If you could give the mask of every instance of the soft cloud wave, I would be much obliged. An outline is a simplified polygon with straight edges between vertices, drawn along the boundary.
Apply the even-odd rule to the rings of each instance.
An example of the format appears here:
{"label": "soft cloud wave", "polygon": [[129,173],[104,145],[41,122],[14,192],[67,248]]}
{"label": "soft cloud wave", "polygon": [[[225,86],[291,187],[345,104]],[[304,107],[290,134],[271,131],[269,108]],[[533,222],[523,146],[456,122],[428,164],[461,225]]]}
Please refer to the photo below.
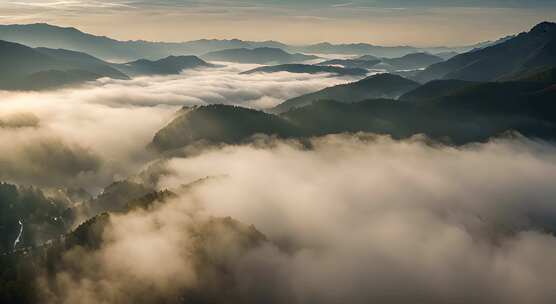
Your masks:
{"label": "soft cloud wave", "polygon": [[[154,286],[173,286],[167,295],[172,299],[179,287],[196,290],[197,294],[216,294],[198,281],[206,263],[200,268],[191,268],[192,256],[175,254],[190,246],[191,228],[184,230],[183,222],[195,225],[195,219],[210,216],[229,216],[254,225],[272,242],[238,251],[233,245],[237,239],[228,239],[227,247],[210,246],[203,251],[209,257],[220,257],[220,267],[227,275],[216,273],[211,278],[224,285],[213,285],[239,303],[405,303],[412,302],[435,303],[553,303],[556,299],[551,279],[556,268],[556,207],[552,203],[556,198],[553,181],[556,177],[556,146],[521,138],[494,140],[488,143],[456,148],[438,145],[419,137],[403,141],[368,134],[328,136],[311,140],[311,150],[295,141],[266,141],[250,146],[231,146],[211,150],[193,157],[171,159],[165,163],[167,169],[159,184],[161,188],[174,188],[206,176],[217,176],[179,191],[180,197],[147,212],[133,213],[119,217],[111,223],[122,226],[104,236],[109,243],[100,255],[111,254],[108,261],[94,259],[104,271],[92,277],[85,271],[73,283],[88,282],[90,288],[116,280],[109,286],[121,286],[133,300],[138,294],[133,287],[148,283]],[[124,259],[129,263],[140,262],[139,269],[157,269],[153,276],[135,276],[128,281],[113,263]],[[72,294],[85,295],[88,290],[72,283]],[[183,269],[184,281],[173,280],[176,269]],[[130,255],[128,250],[113,251],[131,246],[142,249]],[[162,262],[159,250],[149,250],[158,246],[165,252]],[[164,288],[157,288],[157,296],[164,298]],[[117,302],[113,297],[101,298],[108,303]],[[104,293],[96,293],[89,299],[96,299]],[[176,250],[165,251],[168,245]],[[174,282],[178,285],[168,285],[163,282]]]}
{"label": "soft cloud wave", "polygon": [[144,149],[157,131],[170,121],[175,112],[182,106],[211,104],[216,103],[231,104],[259,108],[272,106],[288,98],[323,88],[349,79],[317,75],[282,73],[251,75],[238,75],[240,71],[251,69],[253,65],[231,65],[221,68],[189,71],[175,76],[143,77],[127,81],[104,79],[86,84],[80,87],[44,92],[0,92],[0,130],[3,140],[0,144],[0,164],[10,164],[14,168],[38,168],[50,160],[16,157],[14,151],[38,149],[42,142],[58,142],[60,147],[73,147],[68,149],[79,154],[83,151],[95,159],[96,165],[83,172],[70,170],[52,179],[49,170],[34,170],[32,175],[4,169],[0,177],[6,181],[26,184],[31,183],[41,186],[74,186],[96,191],[115,180],[123,179],[137,172],[157,156]]}

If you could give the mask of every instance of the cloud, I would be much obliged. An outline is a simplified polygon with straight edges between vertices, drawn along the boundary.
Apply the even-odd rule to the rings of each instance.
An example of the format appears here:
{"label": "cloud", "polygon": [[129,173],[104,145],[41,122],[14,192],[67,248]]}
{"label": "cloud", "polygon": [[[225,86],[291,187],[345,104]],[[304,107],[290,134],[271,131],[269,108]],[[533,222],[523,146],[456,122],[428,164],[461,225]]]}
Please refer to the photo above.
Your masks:
{"label": "cloud", "polygon": [[[119,216],[112,220],[113,227],[104,234],[107,246],[94,253],[110,259],[93,258],[103,272],[79,272],[82,276],[66,277],[74,293],[95,289],[90,296],[97,301],[104,285],[122,287],[126,299],[134,299],[142,293],[124,286],[154,286],[157,296],[165,295],[167,283],[175,283],[167,295],[188,295],[192,288],[199,297],[226,293],[227,301],[247,303],[405,303],[414,301],[428,303],[466,302],[481,303],[552,303],[556,300],[551,281],[556,263],[556,207],[552,203],[556,198],[552,181],[556,178],[556,146],[519,137],[493,140],[487,143],[456,148],[440,145],[419,137],[401,141],[369,134],[349,135],[345,134],[312,139],[309,146],[293,141],[267,141],[247,146],[230,146],[209,150],[196,156],[171,159],[164,163],[169,170],[159,180],[159,187],[172,189],[207,176],[218,176],[181,191],[178,198],[147,211]],[[242,243],[235,237],[222,245],[204,247],[203,252],[211,258],[199,267],[190,267],[195,256],[178,254],[191,247],[192,232],[211,216],[230,216],[247,224],[252,224],[267,236],[269,241],[237,251],[233,245]],[[204,276],[203,269],[212,269],[213,264],[226,271]],[[209,277],[223,285],[199,284]],[[185,275],[175,281],[176,269]],[[114,298],[102,298],[107,303],[112,303]],[[132,274],[121,276],[123,268]]]}
{"label": "cloud", "polygon": [[[183,105],[201,105],[215,103],[231,104],[258,108],[272,106],[286,99],[339,83],[346,82],[351,79],[313,75],[283,73],[250,75],[238,75],[240,71],[251,69],[253,65],[230,65],[224,68],[190,71],[176,76],[142,77],[127,81],[104,79],[75,88],[43,92],[0,92],[0,130],[3,140],[0,144],[0,178],[9,181],[40,186],[59,187],[71,186],[80,187],[96,192],[115,180],[123,179],[138,172],[157,156],[145,149],[157,131],[171,121],[175,112]],[[77,160],[78,170],[56,171],[56,178],[52,178],[52,171],[65,166],[56,158],[64,153],[85,157],[87,166]],[[54,150],[49,155],[50,147],[54,141],[59,144],[60,151]],[[32,171],[16,170],[20,166]],[[42,151],[39,158],[33,151]],[[27,151],[19,156],[15,151]]]}
{"label": "cloud", "polygon": [[79,186],[74,183],[89,175],[95,174],[99,169],[100,165],[100,159],[90,151],[78,145],[67,143],[59,138],[34,136],[27,132],[17,132],[18,136],[13,136],[13,134],[6,134],[0,131],[1,136],[7,141],[0,144],[0,169],[0,179],[21,184],[31,184],[55,187],[62,185],[69,186]]}
{"label": "cloud", "polygon": [[22,6],[36,7],[50,9],[60,9],[77,8],[81,9],[100,8],[133,8],[127,3],[132,3],[134,2],[127,1],[119,2],[115,1],[111,2],[101,1],[82,1],[78,0],[56,1],[50,1],[9,1],[8,3],[13,5]]}
{"label": "cloud", "polygon": [[34,115],[35,114],[22,112],[20,113],[15,113],[7,114],[3,116],[0,116],[0,128],[17,128],[34,127],[38,127],[39,123],[39,119]]}
{"label": "cloud", "polygon": [[187,70],[182,75],[154,77],[140,77],[130,81],[104,79],[94,84],[93,93],[103,94],[107,92],[118,91],[118,95],[114,96],[110,94],[103,102],[109,104],[119,104],[127,102],[140,105],[164,104],[179,105],[228,104],[261,109],[270,108],[288,99],[319,90],[326,87],[357,80],[359,78],[345,77],[335,77],[325,74],[296,74],[287,72],[263,74],[238,74],[242,72],[259,66],[256,65],[238,64],[225,63],[225,67],[213,69]]}

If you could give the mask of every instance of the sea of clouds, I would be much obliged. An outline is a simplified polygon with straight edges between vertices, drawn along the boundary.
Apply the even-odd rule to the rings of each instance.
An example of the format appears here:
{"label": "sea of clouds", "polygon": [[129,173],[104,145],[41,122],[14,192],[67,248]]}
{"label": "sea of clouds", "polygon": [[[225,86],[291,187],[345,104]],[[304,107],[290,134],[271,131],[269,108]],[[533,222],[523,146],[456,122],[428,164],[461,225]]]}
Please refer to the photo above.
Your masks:
{"label": "sea of clouds", "polygon": [[[179,195],[147,210],[113,215],[103,237],[103,246],[95,251],[77,249],[67,252],[55,277],[39,278],[44,302],[65,303],[179,302],[185,289],[227,296],[239,303],[555,303],[556,295],[552,280],[556,267],[556,187],[556,145],[517,135],[459,147],[441,145],[419,136],[401,141],[371,134],[338,134],[301,142],[263,138],[251,145],[208,147],[188,157],[163,158],[145,149],[155,132],[169,122],[180,106],[221,103],[268,109],[282,100],[350,80],[342,78],[288,73],[238,75],[252,66],[230,66],[209,71],[192,71],[176,76],[138,78],[128,81],[102,79],[79,88],[44,92],[0,92],[0,179],[13,183],[50,187],[80,187],[96,192],[115,180],[152,175],[158,189],[170,189]],[[213,219],[229,216],[266,235],[265,242],[250,244],[243,241],[251,230],[236,231],[225,225],[218,226],[216,236],[198,244],[198,230]],[[202,179],[191,187],[181,187]]]}
{"label": "sea of clouds", "polygon": [[[174,189],[180,195],[150,209],[112,217],[112,227],[104,232],[105,246],[95,253],[71,252],[66,259],[72,269],[58,275],[56,287],[67,292],[59,296],[47,289],[55,303],[80,299],[85,303],[119,303],[123,299],[166,299],[171,303],[184,288],[228,295],[235,301],[245,303],[524,303],[554,303],[556,296],[551,279],[556,268],[556,191],[552,183],[556,176],[556,146],[518,136],[455,148],[437,144],[421,137],[400,141],[370,134],[344,134],[312,139],[308,150],[306,142],[266,140],[252,145],[212,148],[196,156],[169,159],[162,163],[164,173],[158,179],[159,189]],[[241,247],[240,236],[224,227],[218,232],[219,238],[203,245],[202,252],[208,256],[199,261],[193,228],[214,217],[231,217],[254,227],[266,235],[268,241],[256,246]],[[185,191],[180,186],[201,180]],[[209,277],[214,268],[226,270]],[[145,296],[142,286],[149,286],[149,296]]]}
{"label": "sea of clouds", "polygon": [[130,80],[101,79],[84,85],[80,87],[40,92],[14,92],[0,91],[0,135],[3,139],[0,145],[0,179],[16,183],[53,187],[81,187],[94,192],[115,180],[123,179],[137,172],[148,162],[156,157],[145,149],[157,131],[166,125],[180,107],[220,103],[262,109],[272,107],[287,99],[340,83],[344,83],[355,79],[322,74],[318,75],[283,73],[243,75],[238,73],[256,67],[252,65],[229,64],[218,68],[185,71],[181,75],[169,76],[141,77]]}

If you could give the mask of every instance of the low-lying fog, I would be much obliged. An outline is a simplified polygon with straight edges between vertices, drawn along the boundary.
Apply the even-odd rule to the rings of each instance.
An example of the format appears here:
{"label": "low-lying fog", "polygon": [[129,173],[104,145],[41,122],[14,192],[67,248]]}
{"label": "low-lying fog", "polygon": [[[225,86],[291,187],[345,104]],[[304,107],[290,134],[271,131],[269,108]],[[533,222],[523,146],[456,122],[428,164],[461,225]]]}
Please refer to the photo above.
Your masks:
{"label": "low-lying fog", "polygon": [[[175,189],[183,184],[210,177],[176,198],[153,209],[112,217],[113,227],[104,233],[106,246],[95,254],[73,251],[66,258],[68,272],[58,274],[56,288],[64,292],[58,293],[45,287],[53,303],[72,303],[78,299],[82,303],[117,303],[123,299],[139,299],[148,303],[149,299],[171,298],[183,288],[197,288],[231,282],[216,293],[237,295],[244,303],[453,303],[553,303],[556,299],[552,278],[556,263],[556,238],[552,235],[556,221],[556,191],[553,182],[556,177],[556,147],[550,144],[532,141],[521,137],[494,140],[488,143],[455,148],[432,144],[421,138],[399,141],[367,134],[329,136],[312,140],[312,149],[307,150],[298,142],[266,140],[258,144],[214,149],[193,157],[167,160],[158,187]],[[217,238],[203,247],[210,259],[222,264],[222,275],[205,276],[215,266],[196,260],[194,227],[210,216],[229,216],[256,227],[271,241],[255,248],[240,249],[241,238],[225,227],[219,227]]]}
{"label": "low-lying fog", "polygon": [[[164,299],[185,287],[198,287],[202,262],[194,267],[186,249],[191,246],[191,224],[211,216],[229,216],[255,227],[268,237],[269,242],[240,254],[233,247],[213,245],[211,252],[231,266],[229,274],[235,281],[231,291],[247,303],[455,303],[555,303],[556,297],[553,280],[556,263],[556,187],[556,145],[515,136],[462,147],[441,146],[421,138],[399,141],[368,134],[344,134],[312,139],[310,149],[296,141],[278,141],[266,138],[253,145],[212,148],[189,158],[170,158],[158,164],[166,174],[158,176],[158,189],[173,189],[208,176],[208,180],[149,212],[142,211],[113,217],[114,226],[104,234],[106,245],[98,253],[70,252],[64,260],[70,270],[58,273],[55,286],[41,286],[50,303],[120,303],[125,299]],[[232,65],[222,68],[186,72],[179,76],[147,77],[124,81],[102,79],[79,88],[45,92],[0,92],[0,180],[46,187],[82,187],[95,192],[113,182],[139,173],[158,157],[144,149],[156,131],[166,124],[181,106],[223,103],[258,108],[269,108],[288,98],[345,82],[351,79],[287,73],[243,75],[237,74],[254,66]]]}
{"label": "low-lying fog", "polygon": [[116,180],[124,178],[136,172],[153,157],[144,149],[157,131],[171,120],[173,114],[182,106],[213,104],[229,104],[260,109],[272,107],[285,100],[330,86],[355,80],[354,78],[304,74],[282,73],[242,75],[238,73],[257,67],[253,65],[227,63],[224,67],[186,71],[180,75],[171,76],[141,77],[130,80],[101,79],[79,87],[43,92],[12,92],[0,91],[0,134],[3,140],[0,144],[0,179],[15,183],[62,187],[81,187],[91,190],[97,190]]}

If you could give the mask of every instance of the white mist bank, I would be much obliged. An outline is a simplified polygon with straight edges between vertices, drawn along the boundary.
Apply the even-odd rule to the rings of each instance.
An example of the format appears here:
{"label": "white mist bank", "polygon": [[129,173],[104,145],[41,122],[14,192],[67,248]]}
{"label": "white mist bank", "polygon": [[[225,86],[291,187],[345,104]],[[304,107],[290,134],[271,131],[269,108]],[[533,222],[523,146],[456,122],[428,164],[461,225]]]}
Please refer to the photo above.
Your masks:
{"label": "white mist bank", "polygon": [[212,216],[230,216],[247,224],[253,224],[272,242],[240,254],[235,247],[209,247],[208,256],[223,257],[232,279],[224,290],[237,295],[246,303],[406,303],[411,302],[434,303],[553,303],[556,299],[552,279],[556,266],[556,204],[556,189],[552,186],[556,176],[556,146],[519,137],[456,148],[432,144],[421,138],[399,141],[374,135],[360,134],[329,136],[312,140],[313,149],[307,150],[295,141],[273,141],[247,146],[231,146],[210,150],[195,157],[170,159],[165,165],[166,170],[159,183],[160,188],[174,188],[207,176],[214,176],[182,193],[179,197],[149,210],[118,216],[111,221],[114,227],[105,233],[106,246],[94,255],[83,253],[72,258],[95,266],[94,275],[78,270],[79,276],[60,274],[57,283],[71,293],[52,298],[63,303],[78,298],[87,303],[117,303],[121,296],[132,298],[142,295],[136,286],[153,286],[152,294],[158,297],[173,296],[183,288],[200,288],[202,268],[192,267],[191,255],[183,254],[191,245],[190,225],[195,225],[196,220]]}
{"label": "white mist bank", "polygon": [[328,77],[316,75],[284,73],[240,75],[239,72],[251,69],[254,65],[230,65],[220,68],[185,71],[182,75],[168,76],[142,77],[129,80],[100,79],[77,88],[40,92],[12,92],[0,91],[0,135],[3,139],[0,145],[0,179],[14,183],[53,187],[81,187],[94,191],[106,186],[115,180],[124,179],[138,172],[150,161],[156,157],[145,149],[155,133],[169,122],[176,111],[182,106],[201,105],[219,103],[261,108],[272,106],[288,98],[303,94],[335,84],[349,81],[349,78]]}

